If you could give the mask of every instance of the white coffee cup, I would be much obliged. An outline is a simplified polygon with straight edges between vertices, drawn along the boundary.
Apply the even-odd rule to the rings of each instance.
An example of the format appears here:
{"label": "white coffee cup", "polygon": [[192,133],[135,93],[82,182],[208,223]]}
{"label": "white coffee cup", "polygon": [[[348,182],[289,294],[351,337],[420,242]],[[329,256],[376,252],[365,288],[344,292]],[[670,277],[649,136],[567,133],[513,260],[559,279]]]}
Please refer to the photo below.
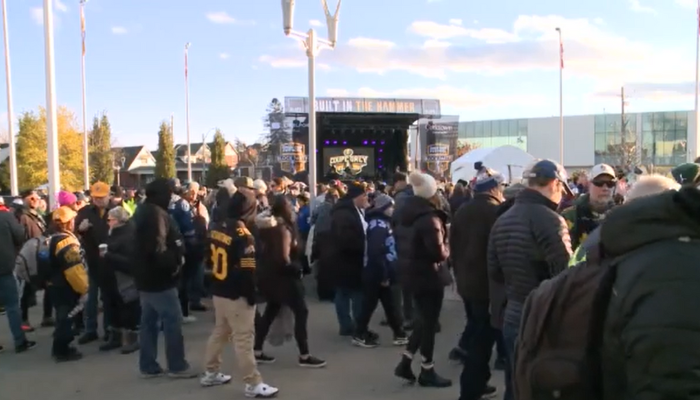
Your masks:
{"label": "white coffee cup", "polygon": [[101,244],[98,246],[99,252],[99,254],[102,256],[106,254],[108,249],[108,245],[106,244]]}

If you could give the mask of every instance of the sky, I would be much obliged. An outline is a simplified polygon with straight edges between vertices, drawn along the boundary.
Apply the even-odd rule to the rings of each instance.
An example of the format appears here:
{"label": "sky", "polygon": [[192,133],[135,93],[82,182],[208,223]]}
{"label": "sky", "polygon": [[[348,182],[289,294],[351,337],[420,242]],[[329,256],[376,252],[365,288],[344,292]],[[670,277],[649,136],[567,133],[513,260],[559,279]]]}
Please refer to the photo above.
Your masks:
{"label": "sky", "polygon": [[[461,0],[345,0],[341,6],[336,50],[323,50],[317,58],[316,96],[343,97],[436,98],[441,100],[443,114],[459,115],[462,121],[554,116],[559,114],[559,46],[556,27],[561,27],[564,48],[563,103],[565,115],[620,113],[620,87],[625,87],[628,112],[686,110],[694,108],[695,50],[698,25],[695,0],[592,0],[585,2],[499,0],[472,2]],[[197,142],[214,127],[222,129],[228,141],[238,138],[251,144],[264,130],[262,121],[270,99],[308,95],[307,59],[300,43],[283,35],[281,1],[89,0],[86,6],[86,74],[88,120],[104,112],[109,116],[116,145],[156,145],[159,123],[174,114],[175,142],[186,142],[184,47],[190,41],[189,60],[191,141]],[[46,105],[44,28],[41,0],[7,0],[14,115]],[[81,38],[78,0],[54,0],[56,93],[58,104],[70,107],[81,125]],[[326,38],[325,18],[320,0],[296,0],[294,30],[305,31],[312,27]],[[0,96],[0,110],[7,110],[6,96]],[[332,11],[338,0],[328,0]],[[7,123],[7,111],[0,116]]]}

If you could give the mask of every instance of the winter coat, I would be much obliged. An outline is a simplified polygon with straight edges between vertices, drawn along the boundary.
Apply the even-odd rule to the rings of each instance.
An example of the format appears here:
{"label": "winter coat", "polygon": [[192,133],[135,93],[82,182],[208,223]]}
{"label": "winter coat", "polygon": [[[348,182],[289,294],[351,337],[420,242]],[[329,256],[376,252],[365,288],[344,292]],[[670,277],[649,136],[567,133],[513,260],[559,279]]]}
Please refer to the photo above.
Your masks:
{"label": "winter coat", "polygon": [[601,225],[601,244],[605,257],[624,257],[617,265],[614,284],[604,324],[601,357],[604,400],[633,399],[657,400],[676,399],[697,399],[700,389],[696,366],[700,365],[700,314],[694,308],[700,283],[700,192],[695,188],[684,188],[677,191],[668,191],[661,194],[637,199],[612,210]]}
{"label": "winter coat", "polygon": [[[516,197],[514,205],[498,218],[491,231],[489,239],[487,260],[490,279],[505,286],[507,301],[505,312],[505,322],[519,327],[522,308],[526,298],[543,280],[551,278],[566,268],[572,252],[568,229],[564,220],[556,211],[558,206],[538,192],[530,189],[523,189]],[[492,298],[492,304],[497,304],[496,300]]]}
{"label": "winter coat", "polygon": [[24,241],[41,236],[45,231],[47,226],[45,220],[39,213],[30,211],[28,208],[23,206],[17,209],[16,215],[19,222],[24,228],[25,234]]}
{"label": "winter coat", "polygon": [[395,243],[389,217],[384,212],[384,210],[368,210],[366,217],[368,224],[366,236],[367,244],[367,252],[366,263],[364,267],[363,277],[365,284],[378,285],[387,281],[391,284],[396,283],[396,254]]}
{"label": "winter coat", "polygon": [[351,199],[341,199],[335,205],[331,213],[331,231],[327,234],[330,240],[324,245],[329,246],[329,263],[323,266],[330,269],[336,287],[352,289],[362,289],[362,274],[364,263],[366,240],[366,234],[361,214],[355,206]]}
{"label": "winter coat", "polygon": [[25,230],[17,221],[14,215],[8,211],[0,211],[0,277],[14,273],[15,261],[18,251],[25,241]]}
{"label": "winter coat", "polygon": [[446,234],[446,223],[448,216],[443,210],[437,208],[428,200],[415,196],[406,199],[402,211],[401,217],[398,221],[400,228],[404,235],[402,244],[397,250],[399,254],[399,271],[404,288],[413,293],[426,291],[441,290],[451,283],[451,278],[445,262],[449,256],[449,251]]}
{"label": "winter coat", "polygon": [[457,290],[461,297],[465,299],[489,301],[489,281],[488,276],[487,253],[490,231],[498,216],[498,208],[501,204],[501,200],[487,193],[477,193],[473,200],[461,206],[454,216],[450,230],[450,245],[453,271],[457,285]]}
{"label": "winter coat", "polygon": [[273,216],[268,212],[256,216],[255,221],[258,232],[258,238],[260,253],[257,257],[259,265],[256,271],[259,292],[268,302],[285,304],[299,289],[301,284],[302,270],[298,261],[299,253],[294,227],[286,224],[284,220]]}
{"label": "winter coat", "polygon": [[132,222],[128,221],[126,224],[113,228],[107,240],[108,250],[104,257],[105,265],[105,274],[110,274],[116,289],[124,302],[127,303],[138,299],[138,293],[135,286],[133,256],[134,258],[134,247],[133,238],[135,229]]}
{"label": "winter coat", "polygon": [[80,239],[82,247],[85,251],[85,255],[88,266],[88,272],[91,278],[96,279],[101,285],[102,279],[103,261],[99,255],[99,245],[107,243],[107,239],[109,234],[109,227],[107,223],[108,214],[110,206],[103,210],[101,215],[98,208],[93,205],[89,205],[82,208],[77,214],[75,221],[75,229],[77,230],[82,221],[88,220],[91,226],[85,232],[77,233]]}

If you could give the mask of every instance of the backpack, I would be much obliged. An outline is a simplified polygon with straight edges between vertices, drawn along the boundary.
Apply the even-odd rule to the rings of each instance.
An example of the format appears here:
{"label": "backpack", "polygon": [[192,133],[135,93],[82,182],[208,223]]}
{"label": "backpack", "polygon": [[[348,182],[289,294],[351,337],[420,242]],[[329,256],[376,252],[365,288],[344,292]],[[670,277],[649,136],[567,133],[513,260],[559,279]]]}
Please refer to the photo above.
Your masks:
{"label": "backpack", "polygon": [[27,240],[19,252],[15,262],[15,270],[18,277],[22,280],[30,283],[36,287],[43,287],[45,283],[49,281],[51,277],[51,271],[50,252],[49,248],[51,239],[51,235],[44,235]]}
{"label": "backpack", "polygon": [[586,262],[567,269],[555,277],[545,281],[529,295],[524,305],[518,339],[516,343],[513,381],[515,396],[518,400],[552,399],[569,400],[600,400],[600,364],[597,352],[602,342],[603,325],[616,274],[616,267],[624,256],[602,260],[600,245],[589,248]]}

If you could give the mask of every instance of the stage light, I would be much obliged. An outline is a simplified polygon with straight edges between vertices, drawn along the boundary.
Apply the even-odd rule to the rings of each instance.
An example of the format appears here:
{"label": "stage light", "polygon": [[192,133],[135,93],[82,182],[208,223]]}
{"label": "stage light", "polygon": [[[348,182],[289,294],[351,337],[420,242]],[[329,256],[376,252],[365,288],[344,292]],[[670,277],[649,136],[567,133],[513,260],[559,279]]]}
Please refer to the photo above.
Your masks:
{"label": "stage light", "polygon": [[378,168],[380,169],[383,169],[383,166],[381,165],[380,164]]}
{"label": "stage light", "polygon": [[372,141],[372,143],[371,141],[372,145],[376,145],[376,141]]}
{"label": "stage light", "polygon": [[343,141],[343,145],[347,145],[347,141]]}
{"label": "stage light", "polygon": [[384,145],[385,143],[385,141],[381,141],[381,145]]}
{"label": "stage light", "polygon": [[383,151],[383,149],[380,148],[379,151],[381,154]]}
{"label": "stage light", "polygon": [[367,139],[366,141],[365,139],[363,142],[363,145],[367,145],[368,143]]}
{"label": "stage light", "polygon": [[333,143],[335,145],[338,143],[337,140],[334,140]]}
{"label": "stage light", "polygon": [[327,139],[325,142],[326,145],[329,145],[330,143],[329,139],[328,141]]}
{"label": "stage light", "polygon": [[382,159],[380,156],[377,160],[381,162],[382,160]]}

